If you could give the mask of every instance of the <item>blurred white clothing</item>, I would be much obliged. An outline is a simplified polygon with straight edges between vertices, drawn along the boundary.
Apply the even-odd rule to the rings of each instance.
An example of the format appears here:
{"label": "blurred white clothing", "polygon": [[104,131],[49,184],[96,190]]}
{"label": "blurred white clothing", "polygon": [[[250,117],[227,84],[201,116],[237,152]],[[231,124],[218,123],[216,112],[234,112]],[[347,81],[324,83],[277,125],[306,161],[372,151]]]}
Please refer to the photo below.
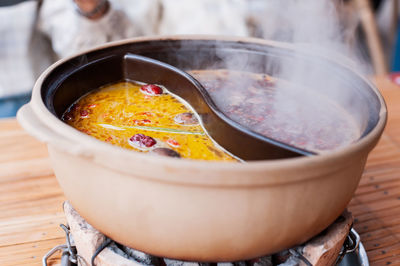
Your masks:
{"label": "blurred white clothing", "polygon": [[97,20],[91,20],[80,15],[76,10],[72,0],[44,0],[40,9],[36,9],[37,1],[29,1],[13,6],[0,8],[0,37],[0,98],[13,95],[29,92],[32,88],[34,81],[47,66],[56,59],[71,55],[79,51],[112,41],[146,35],[187,34],[208,34],[242,36],[249,36],[248,22],[246,5],[249,0],[110,0],[110,8],[104,16]]}

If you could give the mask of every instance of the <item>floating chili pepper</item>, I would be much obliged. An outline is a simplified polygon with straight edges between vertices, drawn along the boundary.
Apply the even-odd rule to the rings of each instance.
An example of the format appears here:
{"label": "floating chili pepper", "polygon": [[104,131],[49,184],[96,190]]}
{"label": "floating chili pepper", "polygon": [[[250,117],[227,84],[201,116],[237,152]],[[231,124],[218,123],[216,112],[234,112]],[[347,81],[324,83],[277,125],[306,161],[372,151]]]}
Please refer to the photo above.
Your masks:
{"label": "floating chili pepper", "polygon": [[163,93],[163,89],[160,87],[156,85],[152,84],[148,84],[143,86],[140,88],[140,91],[148,95],[154,96],[155,95],[161,95]]}
{"label": "floating chili pepper", "polygon": [[176,140],[169,138],[171,139],[169,139],[165,142],[172,147],[176,148],[180,146],[179,142],[176,141]]}
{"label": "floating chili pepper", "polygon": [[152,122],[150,121],[152,120],[145,119],[141,120],[141,123],[144,124],[149,124]]}
{"label": "floating chili pepper", "polygon": [[88,111],[84,109],[85,110],[81,110],[80,113],[80,117],[83,118],[87,118],[89,116],[89,112]]}
{"label": "floating chili pepper", "polygon": [[133,122],[134,124],[139,125],[141,126],[146,125],[151,123],[151,120],[145,119],[140,120],[134,119]]}
{"label": "floating chili pepper", "polygon": [[152,116],[154,116],[154,113],[150,112],[146,111],[148,112],[144,112],[136,113],[136,115]]}

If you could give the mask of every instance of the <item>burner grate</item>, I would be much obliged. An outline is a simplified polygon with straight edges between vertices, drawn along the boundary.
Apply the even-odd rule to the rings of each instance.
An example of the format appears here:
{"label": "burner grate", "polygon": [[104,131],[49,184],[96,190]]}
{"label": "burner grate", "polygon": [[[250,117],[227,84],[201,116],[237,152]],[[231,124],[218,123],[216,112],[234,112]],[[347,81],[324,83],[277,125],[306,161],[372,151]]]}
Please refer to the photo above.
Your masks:
{"label": "burner grate", "polygon": [[303,245],[268,256],[246,261],[209,263],[189,262],[153,256],[122,245],[108,238],[102,234],[85,221],[73,208],[69,202],[64,202],[64,210],[69,226],[60,225],[66,234],[66,244],[57,246],[48,252],[43,258],[43,265],[47,265],[48,258],[58,251],[62,251],[61,265],[130,265],[137,266],[141,265],[150,266],[271,266],[278,265],[282,266],[303,265],[338,265],[346,254],[357,252],[360,239],[357,233],[351,228],[353,219],[350,213],[346,211],[326,230]]}

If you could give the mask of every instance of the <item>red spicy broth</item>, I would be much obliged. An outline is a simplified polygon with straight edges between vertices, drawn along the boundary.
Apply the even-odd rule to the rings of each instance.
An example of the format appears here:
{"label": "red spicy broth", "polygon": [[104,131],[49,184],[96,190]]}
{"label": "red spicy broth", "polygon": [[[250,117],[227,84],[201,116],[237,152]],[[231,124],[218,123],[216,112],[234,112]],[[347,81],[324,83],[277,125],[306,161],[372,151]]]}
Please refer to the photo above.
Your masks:
{"label": "red spicy broth", "polygon": [[310,90],[302,90],[293,86],[279,86],[279,93],[277,93],[277,82],[284,82],[273,78],[267,75],[225,70],[197,70],[189,72],[205,87],[216,104],[229,118],[260,134],[293,146],[318,153],[345,146],[359,139],[360,132],[354,120],[345,110],[335,103],[322,95]]}

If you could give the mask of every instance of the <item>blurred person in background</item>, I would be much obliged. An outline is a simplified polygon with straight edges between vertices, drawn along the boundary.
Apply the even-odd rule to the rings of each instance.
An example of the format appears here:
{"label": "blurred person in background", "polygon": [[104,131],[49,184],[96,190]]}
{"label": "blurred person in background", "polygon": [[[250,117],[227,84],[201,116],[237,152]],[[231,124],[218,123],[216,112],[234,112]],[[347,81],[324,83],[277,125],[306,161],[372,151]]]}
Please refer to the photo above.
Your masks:
{"label": "blurred person in background", "polygon": [[108,42],[137,36],[167,34],[218,34],[248,36],[245,14],[245,0],[199,0],[193,1],[175,0],[37,0],[1,0],[0,5],[0,65],[0,117],[14,116],[19,107],[30,100],[31,91],[35,80],[49,65],[58,59],[88,48]]}
{"label": "blurred person in background", "polygon": [[[29,101],[31,90],[36,79],[48,66],[56,60],[86,49],[112,41],[139,36],[175,34],[204,34],[257,37],[287,41],[281,34],[277,36],[277,29],[285,29],[286,24],[290,34],[290,23],[284,22],[286,10],[285,0],[216,0],[73,0],[0,0],[0,66],[0,117],[14,116],[20,106]],[[293,25],[300,24],[295,21],[288,21]],[[349,31],[346,36],[355,36]]]}

